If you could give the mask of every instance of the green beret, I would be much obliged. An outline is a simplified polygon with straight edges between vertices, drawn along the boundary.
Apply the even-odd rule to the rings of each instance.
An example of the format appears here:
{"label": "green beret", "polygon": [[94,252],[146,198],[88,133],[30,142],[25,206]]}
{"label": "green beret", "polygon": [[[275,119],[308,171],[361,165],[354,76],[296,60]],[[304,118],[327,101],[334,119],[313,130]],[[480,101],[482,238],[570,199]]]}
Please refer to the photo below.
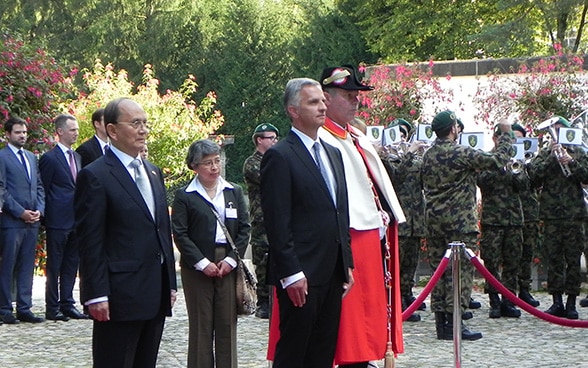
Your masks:
{"label": "green beret", "polygon": [[464,132],[463,131],[465,127],[464,124],[461,119],[457,118],[457,123],[460,129],[460,131]]}
{"label": "green beret", "polygon": [[556,124],[560,124],[567,128],[570,128],[571,126],[570,122],[566,119],[560,116],[554,116],[558,118],[558,121],[554,123]]}
{"label": "green beret", "polygon": [[254,133],[255,134],[265,132],[274,132],[279,135],[279,131],[274,125],[267,123],[262,123],[264,124],[260,124],[255,128]]}
{"label": "green beret", "polygon": [[439,113],[434,117],[431,128],[435,132],[456,124],[458,120],[454,112],[447,110]]}
{"label": "green beret", "polygon": [[514,131],[518,131],[522,133],[524,138],[525,137],[526,137],[527,132],[526,132],[525,128],[521,125],[517,123],[514,123],[512,126],[512,130]]}
{"label": "green beret", "polygon": [[409,122],[404,119],[400,118],[395,118],[388,126],[388,127],[392,127],[398,125],[400,129],[404,131],[406,136],[407,136],[411,133],[413,129],[413,125]]}

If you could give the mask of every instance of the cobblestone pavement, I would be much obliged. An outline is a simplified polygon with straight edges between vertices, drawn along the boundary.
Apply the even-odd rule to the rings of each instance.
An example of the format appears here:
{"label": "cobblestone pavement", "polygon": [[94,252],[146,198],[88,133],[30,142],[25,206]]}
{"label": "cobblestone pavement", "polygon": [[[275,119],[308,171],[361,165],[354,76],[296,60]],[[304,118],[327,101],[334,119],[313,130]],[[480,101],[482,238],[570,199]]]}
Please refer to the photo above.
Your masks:
{"label": "cobblestone pavement", "polygon": [[[523,311],[520,319],[488,319],[488,298],[477,290],[473,296],[483,304],[482,308],[474,311],[475,318],[467,322],[468,327],[482,332],[485,336],[477,341],[463,343],[461,367],[505,367],[586,367],[586,350],[588,343],[588,330],[558,326],[542,321]],[[0,367],[47,368],[91,367],[91,341],[92,321],[71,320],[67,322],[47,322],[39,324],[0,325]],[[454,367],[453,346],[451,341],[440,341],[435,338],[434,318],[428,309],[420,312],[423,321],[415,323],[404,322],[404,336],[405,352],[396,359],[396,368],[421,367]],[[165,368],[185,367],[187,347],[187,318],[183,295],[180,289],[173,317],[167,320],[160,351],[158,367]],[[268,321],[252,317],[239,317],[238,332],[239,368],[254,368],[269,367],[265,357],[267,339]],[[34,312],[44,316],[44,278],[36,277],[34,283]],[[545,310],[550,304],[550,297],[545,292],[534,294],[541,303],[540,309]],[[580,319],[588,319],[588,308],[579,308]]]}

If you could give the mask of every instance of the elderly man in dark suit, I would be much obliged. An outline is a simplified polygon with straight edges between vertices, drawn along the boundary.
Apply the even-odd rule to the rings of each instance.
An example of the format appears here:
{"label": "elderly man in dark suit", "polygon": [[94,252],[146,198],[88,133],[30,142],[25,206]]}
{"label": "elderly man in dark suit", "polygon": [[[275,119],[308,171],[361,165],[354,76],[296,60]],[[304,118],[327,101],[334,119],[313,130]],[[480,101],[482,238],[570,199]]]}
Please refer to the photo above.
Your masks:
{"label": "elderly man in dark suit", "polygon": [[[45,206],[45,198],[43,188],[38,170],[36,158],[32,152],[23,149],[27,139],[28,125],[24,120],[16,117],[11,117],[4,124],[8,145],[0,151],[0,178],[4,178],[6,191],[3,196],[4,202],[0,224],[0,318],[7,324],[14,324],[20,321],[34,323],[44,322],[43,318],[35,316],[31,311],[34,263],[38,231]],[[16,283],[16,318],[12,313],[12,293],[13,279]]]}
{"label": "elderly man in dark suit", "polygon": [[311,368],[332,367],[340,316],[342,295],[353,285],[352,269],[353,265],[350,246],[347,190],[343,165],[340,152],[317,137],[317,129],[325,123],[325,98],[319,83],[311,79],[298,78],[289,81],[286,87],[284,104],[292,123],[292,129],[284,140],[276,144],[265,153],[261,165],[261,202],[270,249],[269,256],[269,281],[276,286],[279,305],[280,319],[279,323],[280,337],[277,343],[274,360],[274,367]]}
{"label": "elderly man in dark suit", "polygon": [[92,123],[95,130],[95,135],[80,145],[75,151],[80,154],[82,158],[82,167],[86,166],[103,155],[109,145],[104,120],[104,109],[100,108],[92,114]]}
{"label": "elderly man in dark suit", "polygon": [[93,355],[94,367],[155,367],[166,314],[170,315],[176,295],[176,283],[170,224],[161,169],[140,158],[140,153],[149,130],[145,112],[139,104],[127,98],[120,98],[110,102],[105,109],[106,130],[111,141],[111,147],[104,156],[81,170],[77,178],[75,198],[76,231],[78,236],[80,252],[80,283],[81,299],[94,321],[93,334]]}
{"label": "elderly man in dark suit", "polygon": [[81,165],[81,156],[70,148],[76,141],[79,134],[79,127],[75,117],[67,114],[60,114],[54,120],[55,129],[58,137],[58,143],[54,148],[44,154],[39,161],[39,169],[46,196],[46,208],[43,222],[46,229],[47,266],[46,271],[47,278],[45,299],[46,303],[45,317],[50,320],[88,319],[88,316],[80,312],[75,306],[73,291],[79,264],[79,253],[74,229],[75,225],[73,204],[76,178]]}

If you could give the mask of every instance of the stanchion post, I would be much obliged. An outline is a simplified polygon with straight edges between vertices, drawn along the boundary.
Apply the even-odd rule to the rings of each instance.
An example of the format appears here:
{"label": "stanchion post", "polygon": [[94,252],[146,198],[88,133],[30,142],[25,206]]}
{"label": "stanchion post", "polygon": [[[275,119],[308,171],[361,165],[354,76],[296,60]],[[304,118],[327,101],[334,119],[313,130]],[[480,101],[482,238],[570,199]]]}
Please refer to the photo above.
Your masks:
{"label": "stanchion post", "polygon": [[461,288],[460,265],[460,257],[463,246],[464,248],[464,243],[456,241],[449,244],[452,251],[452,275],[453,297],[453,332],[454,354],[454,368],[461,368],[461,339],[462,322],[461,315]]}

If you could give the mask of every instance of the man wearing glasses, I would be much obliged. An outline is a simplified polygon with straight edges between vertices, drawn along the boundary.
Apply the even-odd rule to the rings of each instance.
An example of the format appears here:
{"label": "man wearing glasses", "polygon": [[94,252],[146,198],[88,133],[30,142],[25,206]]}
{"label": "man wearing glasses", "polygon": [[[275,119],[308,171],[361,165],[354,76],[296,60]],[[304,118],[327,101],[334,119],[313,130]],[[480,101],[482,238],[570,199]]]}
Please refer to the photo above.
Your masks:
{"label": "man wearing glasses", "polygon": [[269,287],[266,283],[266,275],[269,246],[264,226],[263,213],[261,208],[260,187],[260,166],[262,158],[265,152],[279,140],[279,131],[273,124],[265,123],[257,126],[254,131],[252,138],[256,151],[245,160],[243,167],[243,174],[245,182],[247,186],[249,201],[249,207],[252,229],[250,242],[252,247],[252,259],[255,266],[255,270],[258,281],[257,291],[258,305],[257,303],[256,317],[264,319],[269,318]]}
{"label": "man wearing glasses", "polygon": [[161,169],[140,157],[140,152],[144,147],[149,130],[145,112],[139,104],[127,98],[120,98],[110,102],[105,108],[104,121],[111,146],[102,157],[80,171],[77,177],[74,204],[80,255],[80,298],[94,321],[92,339],[93,367],[155,367],[166,315],[170,316],[176,296],[176,283],[174,259],[171,241],[171,229]]}

